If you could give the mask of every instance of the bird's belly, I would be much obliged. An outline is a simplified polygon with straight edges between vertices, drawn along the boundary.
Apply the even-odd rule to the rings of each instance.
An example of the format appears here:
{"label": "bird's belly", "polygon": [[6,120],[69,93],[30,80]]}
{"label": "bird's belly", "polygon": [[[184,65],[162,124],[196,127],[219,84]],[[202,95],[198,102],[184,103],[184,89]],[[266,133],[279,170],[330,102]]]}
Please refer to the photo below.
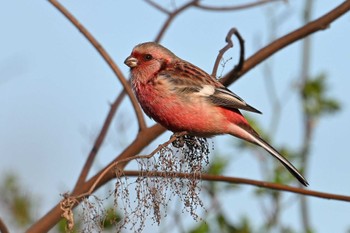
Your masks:
{"label": "bird's belly", "polygon": [[209,137],[218,134],[228,133],[226,127],[221,124],[225,119],[218,107],[214,107],[205,101],[198,98],[182,98],[176,95],[172,95],[162,96],[158,94],[154,93],[149,95],[138,96],[140,103],[146,114],[169,130],[176,132],[186,131],[195,136]]}

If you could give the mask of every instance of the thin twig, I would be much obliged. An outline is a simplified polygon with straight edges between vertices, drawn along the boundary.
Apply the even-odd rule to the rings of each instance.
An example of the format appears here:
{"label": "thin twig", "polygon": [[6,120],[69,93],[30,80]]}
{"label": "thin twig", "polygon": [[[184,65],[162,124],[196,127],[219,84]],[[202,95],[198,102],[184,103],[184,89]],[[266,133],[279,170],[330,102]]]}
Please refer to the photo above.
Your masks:
{"label": "thin twig", "polygon": [[[309,161],[311,144],[313,136],[313,128],[314,120],[312,116],[301,106],[301,112],[303,113],[303,140],[302,147],[300,150],[300,159],[302,166],[301,168],[304,175],[307,171]],[[303,91],[306,84],[310,76],[311,39],[312,38],[308,37],[303,40],[301,50],[302,57],[301,58],[301,72],[300,76],[302,84],[300,88],[300,99],[303,104],[307,101]],[[310,213],[308,203],[308,201],[305,197],[301,196],[300,201],[301,220],[304,231],[307,232],[313,231],[312,230],[310,219]],[[304,15],[303,19],[304,23],[308,23],[311,19],[312,16],[313,2],[312,0],[306,0],[303,11],[304,11]]]}
{"label": "thin twig", "polygon": [[[330,193],[308,190],[303,188],[293,187],[285,185],[274,183],[242,178],[232,177],[216,175],[207,174],[203,173],[200,178],[201,180],[210,181],[225,182],[229,183],[249,185],[275,190],[289,192],[303,195],[316,197],[326,199],[350,202],[350,196],[334,194]],[[198,179],[198,177],[192,174],[186,173],[172,173],[170,174],[166,172],[150,171],[146,173],[143,171],[138,171],[124,170],[123,173],[124,176],[142,176],[161,177],[165,178],[171,176],[171,177],[184,178]]]}
{"label": "thin twig", "polygon": [[0,219],[0,232],[3,233],[9,233],[9,231],[7,227],[1,218]]}
{"label": "thin twig", "polygon": [[266,59],[283,48],[305,37],[310,35],[315,32],[322,30],[327,29],[331,23],[350,10],[350,0],[346,0],[337,7],[327,13],[321,17],[280,38],[274,41],[257,52],[246,60],[241,71],[237,73],[234,73],[233,70],[226,74],[225,77],[220,80],[225,86],[229,85],[239,79],[243,75],[247,72]]}
{"label": "thin twig", "polygon": [[241,10],[251,8],[262,5],[268,3],[275,2],[279,1],[277,2],[286,1],[284,0],[260,0],[262,1],[251,2],[253,3],[248,3],[240,5],[232,6],[225,6],[221,7],[213,6],[208,6],[201,4],[203,3],[198,2],[195,6],[203,10],[216,11],[228,11]]}
{"label": "thin twig", "polygon": [[155,40],[155,42],[159,43],[161,39],[164,35],[165,32],[170,25],[174,18],[182,12],[191,7],[195,5],[199,0],[193,0],[189,2],[180,7],[176,10],[170,13],[168,13],[168,17],[166,21],[164,23],[162,27]]}
{"label": "thin twig", "polygon": [[216,78],[217,76],[217,70],[221,60],[223,56],[226,51],[233,47],[234,44],[233,43],[231,38],[235,30],[236,31],[238,30],[235,28],[231,28],[228,33],[225,39],[225,40],[227,43],[220,51],[219,49],[219,53],[214,64],[213,70],[211,76]]}
{"label": "thin twig", "polygon": [[145,2],[146,2],[150,5],[162,12],[168,15],[169,15],[172,13],[166,9],[158,4],[154,2],[151,0],[145,0]]}
{"label": "thin twig", "polygon": [[229,49],[233,47],[232,37],[233,33],[238,39],[240,47],[240,55],[239,59],[238,64],[234,66],[233,72],[238,73],[242,68],[244,63],[245,51],[244,40],[237,29],[235,28],[231,28],[228,33],[225,39],[226,43],[227,42],[226,46],[225,46],[220,50],[215,62],[212,73],[212,77],[217,77],[217,70],[220,62],[225,52]]}
{"label": "thin twig", "polygon": [[74,190],[76,189],[84,183],[89,172],[91,168],[93,162],[107,134],[109,128],[116,112],[122,100],[126,93],[124,89],[123,90],[119,95],[114,102],[110,107],[110,109],[101,129],[99,134],[95,141],[95,142],[92,148],[80,174],[75,186]]}
{"label": "thin twig", "polygon": [[[136,154],[139,154],[142,149],[148,145],[166,130],[158,124],[155,125],[144,130],[139,132],[136,139],[116,158],[108,165],[106,167],[110,167],[110,164],[114,164],[117,160],[121,160],[132,156]],[[58,222],[61,217],[62,211],[58,202],[47,214],[45,214],[42,218],[38,220],[32,225],[31,225],[27,231],[27,233],[47,232]],[[105,168],[101,170],[82,185],[72,192],[70,196],[78,196],[83,193],[86,193],[95,182],[101,174],[105,169]],[[111,171],[104,176],[96,186],[96,190],[97,189],[115,177],[115,172]],[[124,170],[126,163],[120,163],[116,169]],[[81,200],[78,201],[81,202]]]}
{"label": "thin twig", "polygon": [[115,74],[121,83],[128,95],[130,99],[134,109],[137,117],[140,130],[146,129],[146,124],[143,115],[142,111],[134,95],[128,82],[118,67],[110,56],[102,46],[92,35],[68,10],[55,0],[49,0],[49,2],[61,12],[85,37],[94,47],[103,58]]}
{"label": "thin twig", "polygon": [[126,158],[125,159],[117,160],[113,163],[106,167],[99,176],[88,191],[88,192],[85,193],[78,196],[77,198],[80,198],[91,195],[91,193],[95,191],[95,188],[98,183],[103,179],[105,175],[113,169],[117,169],[118,165],[121,164],[129,162],[133,160],[140,159],[148,159],[152,157],[162,149],[166,147],[173,142],[178,138],[188,133],[186,132],[181,132],[173,135],[169,140],[162,144],[161,144],[149,154],[147,155],[137,155]]}

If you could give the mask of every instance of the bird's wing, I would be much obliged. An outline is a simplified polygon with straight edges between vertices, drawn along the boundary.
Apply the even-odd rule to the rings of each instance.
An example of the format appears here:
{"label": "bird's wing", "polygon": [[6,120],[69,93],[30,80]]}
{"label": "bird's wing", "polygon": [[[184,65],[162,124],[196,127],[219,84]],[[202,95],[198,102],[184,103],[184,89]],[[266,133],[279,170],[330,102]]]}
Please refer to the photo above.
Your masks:
{"label": "bird's wing", "polygon": [[225,87],[216,87],[213,94],[209,95],[208,97],[213,104],[227,108],[236,108],[261,114],[261,112],[255,108],[246,103],[244,100],[234,93]]}
{"label": "bird's wing", "polygon": [[228,89],[218,81],[204,71],[197,67],[192,64],[183,62],[179,62],[172,66],[168,67],[164,70],[158,73],[158,78],[161,78],[167,80],[172,88],[172,91],[175,91],[181,94],[194,94],[202,96],[207,98],[212,104],[226,108],[231,109],[240,109],[257,113],[261,113],[261,112],[248,104],[244,100],[234,93]]}

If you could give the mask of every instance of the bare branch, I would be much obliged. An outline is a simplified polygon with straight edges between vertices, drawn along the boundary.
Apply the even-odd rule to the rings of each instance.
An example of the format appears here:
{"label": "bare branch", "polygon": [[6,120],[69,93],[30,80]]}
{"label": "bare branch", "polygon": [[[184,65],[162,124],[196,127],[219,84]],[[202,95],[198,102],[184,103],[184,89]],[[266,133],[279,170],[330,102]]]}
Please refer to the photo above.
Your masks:
{"label": "bare branch", "polygon": [[146,2],[155,8],[164,13],[168,15],[169,15],[172,13],[166,9],[158,4],[154,2],[151,0],[145,0],[145,2]]}
{"label": "bare branch", "polygon": [[238,64],[234,67],[234,69],[236,73],[240,71],[242,69],[244,61],[245,49],[244,45],[244,41],[240,34],[236,28],[231,28],[226,37],[225,40],[227,42],[226,46],[225,46],[220,50],[215,62],[214,67],[212,73],[212,77],[217,77],[217,70],[221,60],[224,54],[228,49],[233,47],[233,43],[231,38],[233,34],[238,38],[240,46],[240,56]]}
{"label": "bare branch", "polygon": [[125,164],[133,160],[138,159],[148,159],[152,157],[163,148],[167,147],[167,146],[173,142],[178,138],[188,133],[186,132],[182,132],[174,134],[173,135],[166,143],[161,144],[149,154],[147,155],[137,155],[133,156],[123,159],[118,159],[113,163],[108,166],[104,169],[91,187],[88,191],[88,192],[81,194],[77,197],[79,199],[83,197],[91,195],[95,190],[96,185],[100,182],[100,181],[107,173],[112,171],[119,170],[118,167],[119,164]]}
{"label": "bare branch", "polygon": [[331,23],[350,10],[350,1],[347,0],[323,16],[319,18],[280,38],[274,41],[260,50],[256,53],[246,60],[241,71],[235,74],[232,69],[225,77],[220,80],[225,86],[229,85],[239,79],[244,74],[269,57],[283,48],[297,41],[318,31],[323,30],[328,28]]}
{"label": "bare branch", "polygon": [[162,27],[155,40],[155,42],[159,43],[161,39],[164,35],[165,32],[170,25],[171,23],[178,14],[179,16],[179,14],[192,6],[193,6],[200,0],[193,0],[185,4],[176,10],[170,13],[167,19],[164,23]]}
{"label": "bare branch", "polygon": [[224,7],[210,6],[202,5],[202,3],[198,2],[197,3],[195,6],[198,8],[205,10],[212,11],[228,11],[241,10],[251,8],[262,5],[268,3],[275,2],[279,2],[284,1],[285,3],[285,0],[262,0],[254,2],[235,6],[222,6]]}
{"label": "bare branch", "polygon": [[140,130],[146,129],[146,124],[143,115],[142,111],[134,95],[128,82],[118,67],[110,56],[106,51],[101,45],[83,25],[79,23],[79,21],[65,8],[61,4],[55,0],[49,0],[49,2],[59,10],[85,37],[94,47],[103,58],[115,74],[123,86],[130,99],[136,114],[138,121]]}
{"label": "bare branch", "polygon": [[9,233],[9,231],[2,219],[0,217],[0,232],[3,233]]}
{"label": "bare branch", "polygon": [[[115,164],[117,160],[122,160],[140,153],[141,150],[148,145],[166,130],[158,124],[155,125],[144,130],[139,132],[137,137],[121,154],[108,165],[106,167],[112,166],[110,164]],[[40,219],[35,222],[27,231],[27,233],[48,232],[59,220],[63,212],[62,211],[59,204],[57,204],[46,214]],[[76,188],[71,194],[71,196],[78,196],[83,193],[86,193],[101,175],[105,168],[104,168],[91,178],[82,185]],[[97,189],[115,177],[115,171],[110,171],[97,183],[96,188]],[[119,163],[116,169],[123,170],[127,163]]]}
{"label": "bare branch", "polygon": [[79,177],[75,186],[74,190],[85,182],[87,176],[91,168],[93,162],[106,136],[111,123],[118,108],[119,107],[122,100],[126,93],[124,88],[123,90],[119,95],[111,106],[108,114],[105,120],[98,136],[91,150]]}
{"label": "bare branch", "polygon": [[[293,187],[285,185],[274,183],[243,178],[231,177],[226,176],[214,175],[202,173],[200,177],[201,180],[222,182],[238,184],[250,185],[263,188],[294,193],[303,195],[307,196],[311,196],[321,198],[341,201],[350,202],[350,196],[334,194],[304,189],[304,188]],[[199,179],[198,175],[191,174],[187,173],[173,173],[171,174],[163,172],[153,171],[148,172],[142,171],[131,171],[126,170],[122,172],[124,176],[138,176],[163,177],[167,177],[172,176],[170,177],[184,178]]]}

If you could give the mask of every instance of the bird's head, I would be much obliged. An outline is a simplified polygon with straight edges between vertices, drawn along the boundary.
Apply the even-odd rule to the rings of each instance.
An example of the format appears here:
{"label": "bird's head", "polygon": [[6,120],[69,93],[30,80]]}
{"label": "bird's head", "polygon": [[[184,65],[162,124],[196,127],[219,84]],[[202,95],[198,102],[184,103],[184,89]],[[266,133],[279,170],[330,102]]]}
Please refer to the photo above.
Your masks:
{"label": "bird's head", "polygon": [[163,69],[165,69],[167,65],[177,58],[173,53],[164,47],[156,43],[152,42],[146,42],[135,46],[130,56],[125,59],[124,63],[129,66],[131,70],[132,78],[142,82],[147,82]]}

